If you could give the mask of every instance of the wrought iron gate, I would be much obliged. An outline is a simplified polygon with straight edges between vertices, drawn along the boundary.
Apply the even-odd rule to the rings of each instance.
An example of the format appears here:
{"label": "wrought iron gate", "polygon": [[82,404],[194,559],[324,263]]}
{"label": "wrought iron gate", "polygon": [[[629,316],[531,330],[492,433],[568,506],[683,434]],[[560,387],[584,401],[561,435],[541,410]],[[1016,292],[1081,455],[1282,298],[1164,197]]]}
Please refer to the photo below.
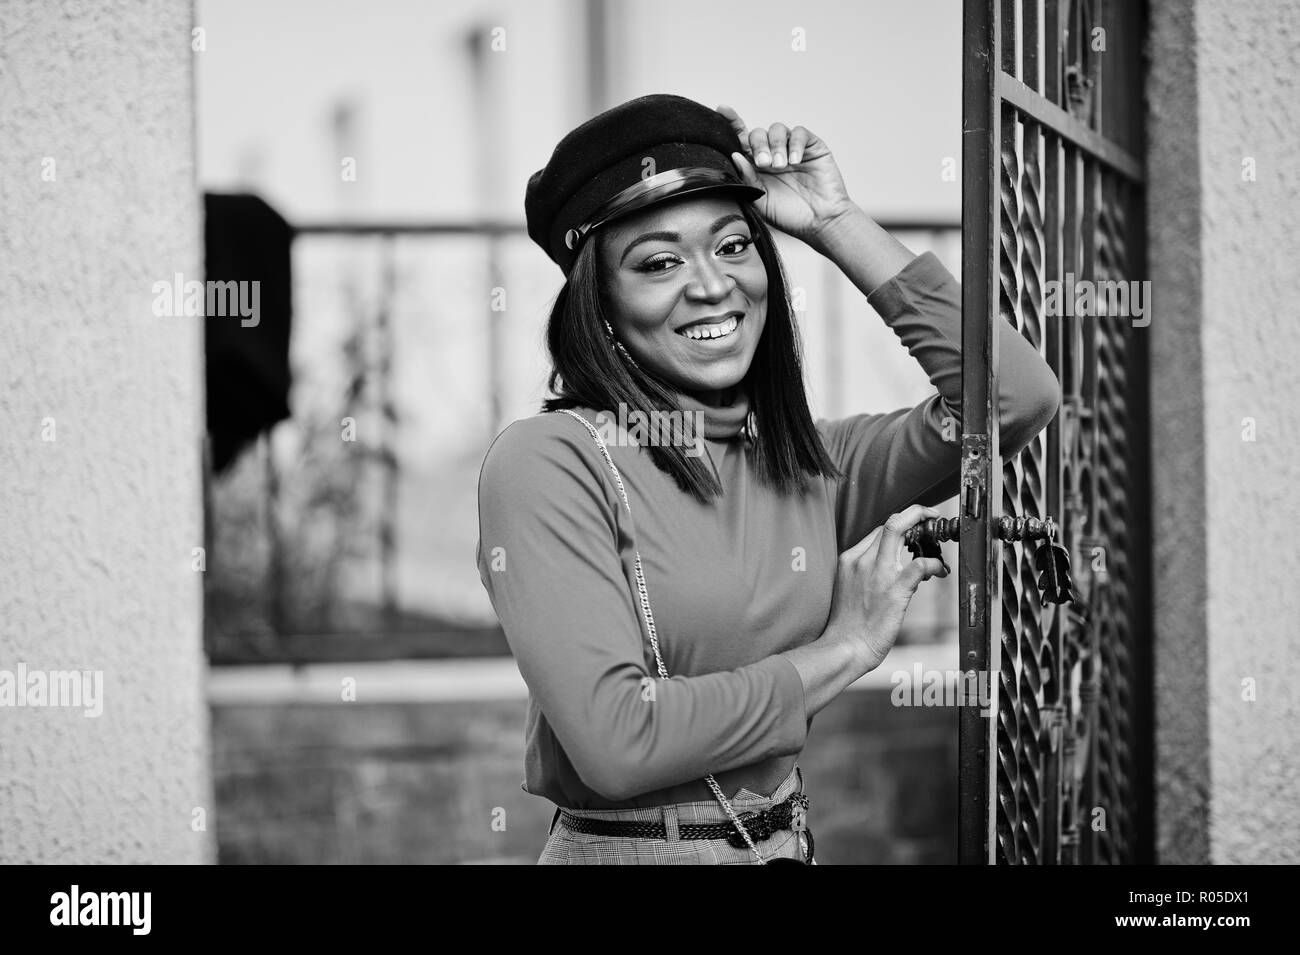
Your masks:
{"label": "wrought iron gate", "polygon": [[[1150,861],[1152,824],[1150,645],[1146,337],[1142,322],[1101,305],[1100,314],[1081,318],[1072,308],[1076,288],[1106,280],[1135,280],[1145,274],[1142,210],[1142,55],[1146,10],[1138,0],[964,0],[963,191],[963,413],[960,584],[962,670],[993,685],[992,714],[970,704],[960,709],[959,856],[963,863],[1125,863]],[[1014,458],[1001,463],[996,412],[998,335],[1021,333],[1048,359],[1062,386],[1062,409],[1048,429]],[[1057,605],[1041,598],[1031,543],[999,540],[1024,536],[1014,517],[1051,518],[1070,559],[1077,600]],[[1052,307],[1049,282],[1057,282],[1065,314]]]}

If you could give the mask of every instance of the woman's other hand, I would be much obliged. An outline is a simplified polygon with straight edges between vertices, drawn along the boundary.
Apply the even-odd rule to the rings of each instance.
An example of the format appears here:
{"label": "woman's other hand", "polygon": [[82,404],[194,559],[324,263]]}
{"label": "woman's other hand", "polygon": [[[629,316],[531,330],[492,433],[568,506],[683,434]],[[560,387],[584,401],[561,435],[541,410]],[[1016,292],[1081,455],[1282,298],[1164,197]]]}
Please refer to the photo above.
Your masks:
{"label": "woman's other hand", "polygon": [[949,572],[941,560],[934,558],[912,558],[904,542],[904,535],[909,529],[928,518],[940,517],[936,509],[913,505],[895,514],[856,545],[840,555],[831,613],[825,633],[850,644],[867,670],[879,666],[897,639],[907,608],[920,583],[932,577],[946,577]]}
{"label": "woman's other hand", "polygon": [[767,223],[819,249],[819,238],[840,218],[860,211],[849,197],[841,174],[829,148],[823,140],[803,126],[788,127],[781,123],[749,129],[732,107],[721,105],[715,108],[729,121],[736,132],[741,149],[730,156],[745,182],[765,190],[766,195],[753,203]]}

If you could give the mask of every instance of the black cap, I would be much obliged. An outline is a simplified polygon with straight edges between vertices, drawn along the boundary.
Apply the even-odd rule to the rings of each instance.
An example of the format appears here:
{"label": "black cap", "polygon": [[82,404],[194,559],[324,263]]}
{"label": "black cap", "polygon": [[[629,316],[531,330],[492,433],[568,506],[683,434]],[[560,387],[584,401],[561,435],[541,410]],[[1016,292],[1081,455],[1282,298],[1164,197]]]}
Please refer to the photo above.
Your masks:
{"label": "black cap", "polygon": [[654,203],[703,190],[727,191],[748,202],[763,196],[763,190],[744,183],[729,156],[743,147],[729,121],[716,111],[684,97],[656,93],[634,99],[599,114],[563,136],[545,167],[531,176],[526,191],[525,206],[528,234],[567,275],[582,243],[597,226]]}

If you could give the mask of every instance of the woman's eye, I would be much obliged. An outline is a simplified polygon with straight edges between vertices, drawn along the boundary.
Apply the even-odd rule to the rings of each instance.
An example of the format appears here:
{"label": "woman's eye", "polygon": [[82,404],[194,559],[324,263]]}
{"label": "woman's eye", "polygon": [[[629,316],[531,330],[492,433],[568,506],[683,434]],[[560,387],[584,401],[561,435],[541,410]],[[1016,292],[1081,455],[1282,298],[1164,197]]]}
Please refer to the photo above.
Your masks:
{"label": "woman's eye", "polygon": [[737,234],[736,236],[728,237],[720,247],[719,251],[723,254],[734,255],[742,253],[748,249],[752,244],[752,239]]}
{"label": "woman's eye", "polygon": [[639,271],[648,272],[662,272],[669,266],[676,262],[676,258],[670,255],[665,254],[664,256],[651,258],[642,263],[638,268]]}

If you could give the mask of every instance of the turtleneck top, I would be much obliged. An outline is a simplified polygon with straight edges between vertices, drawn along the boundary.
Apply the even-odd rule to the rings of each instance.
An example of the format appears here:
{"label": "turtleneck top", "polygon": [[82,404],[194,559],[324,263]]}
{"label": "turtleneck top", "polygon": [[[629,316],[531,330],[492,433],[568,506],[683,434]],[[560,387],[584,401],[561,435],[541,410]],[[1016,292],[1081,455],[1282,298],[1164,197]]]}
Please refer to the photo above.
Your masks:
{"label": "turtleneck top", "polygon": [[705,403],[690,392],[680,390],[676,393],[678,404],[684,412],[702,415],[704,423],[704,437],[713,440],[724,441],[742,435],[748,422],[750,407],[749,398],[742,385],[737,385],[731,403],[723,405]]}
{"label": "turtleneck top", "polygon": [[[703,777],[711,772],[729,798],[742,789],[769,796],[793,769],[810,727],[800,674],[781,652],[817,640],[828,623],[839,554],[909,503],[937,504],[957,492],[960,447],[951,425],[961,414],[960,286],[932,252],[917,257],[866,298],[928,374],[936,393],[914,407],[815,422],[819,435],[843,477],[812,479],[806,491],[782,494],[761,481],[745,424],[749,408],[742,391],[729,406],[712,406],[683,393],[682,408],[705,414],[704,449],[724,491],[706,505],[681,490],[634,441],[608,445],[629,499],[630,513],[591,433],[565,413],[542,413],[512,423],[493,439],[479,477],[478,569],[529,691],[524,789],[568,809],[630,808],[714,799]],[[1003,456],[1015,454],[1055,416],[1060,390],[1047,364],[1022,336],[1008,328],[1000,337],[998,409]],[[633,564],[638,551],[669,680],[659,680],[640,609]],[[599,429],[608,412],[574,409]]]}

